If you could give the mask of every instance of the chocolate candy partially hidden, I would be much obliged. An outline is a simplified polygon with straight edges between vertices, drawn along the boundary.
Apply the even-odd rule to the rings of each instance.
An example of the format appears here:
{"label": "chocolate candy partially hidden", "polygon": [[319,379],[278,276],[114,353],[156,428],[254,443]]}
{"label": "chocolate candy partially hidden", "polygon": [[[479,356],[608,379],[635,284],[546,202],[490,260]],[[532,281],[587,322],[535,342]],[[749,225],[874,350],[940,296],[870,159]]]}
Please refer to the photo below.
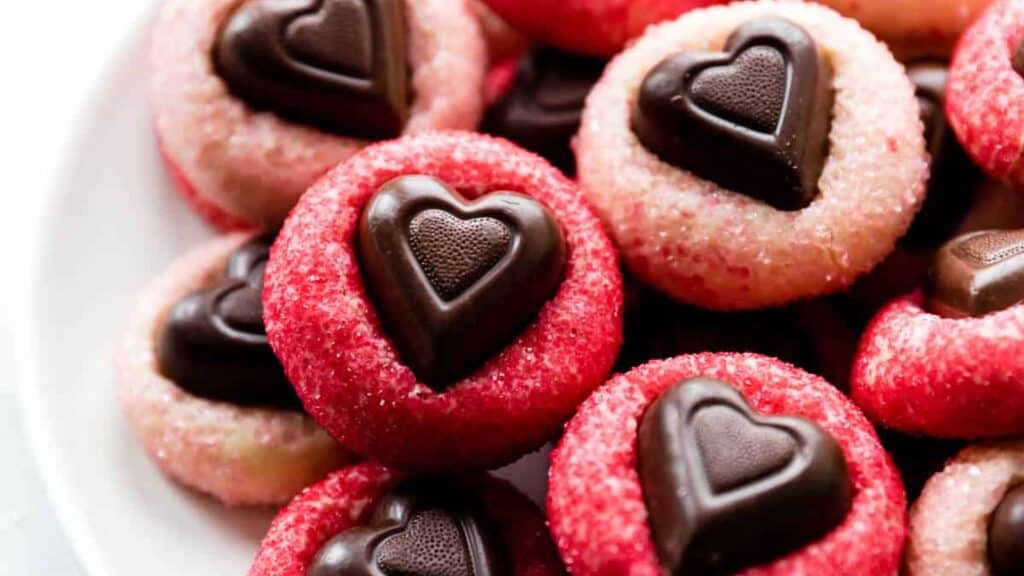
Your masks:
{"label": "chocolate candy partially hidden", "polygon": [[851,507],[852,489],[843,453],[836,441],[818,426],[804,419],[785,417],[761,417],[752,412],[741,393],[722,381],[695,377],[670,387],[644,412],[638,432],[639,471],[654,540],[662,565],[671,574],[724,574],[772,561],[823,537],[841,522]]}
{"label": "chocolate candy partially hidden", "polygon": [[1024,573],[1024,484],[1018,484],[1008,490],[992,515],[988,530],[988,555],[992,576],[1018,576]]}
{"label": "chocolate candy partially hidden", "polygon": [[230,258],[225,276],[210,287],[185,297],[172,308],[165,323],[157,345],[157,358],[161,373],[181,388],[199,397],[241,405],[261,405],[300,410],[301,404],[267,341],[262,315],[261,297],[265,267],[273,238],[260,237],[242,246]]}
{"label": "chocolate candy partially hidden", "polygon": [[1024,76],[1024,41],[1022,41],[1017,44],[1012,57],[1012,65],[1015,71],[1022,76]]}
{"label": "chocolate candy partially hidden", "polygon": [[428,176],[403,176],[384,185],[369,202],[359,225],[359,249],[364,275],[396,349],[421,381],[439,391],[468,374],[510,341],[560,286],[567,252],[560,226],[541,204],[523,195],[496,191],[469,203],[443,183]]}
{"label": "chocolate candy partially hidden", "polygon": [[503,560],[503,551],[486,514],[470,489],[451,479],[431,478],[408,481],[379,502],[368,525],[350,529],[332,538],[320,549],[307,572],[307,576],[500,576],[508,573]]}
{"label": "chocolate candy partially hidden", "polygon": [[1024,300],[1024,230],[1008,231],[989,230],[962,235],[943,245],[936,254],[925,290],[928,298],[928,309],[934,313],[949,317],[976,317],[1007,308]]}
{"label": "chocolate candy partially hidden", "polygon": [[575,159],[570,144],[572,137],[577,133],[586,96],[602,74],[606,61],[562,52],[552,48],[544,47],[531,50],[520,60],[514,86],[488,110],[482,128],[484,132],[504,137],[544,157],[568,174],[575,174]]}
{"label": "chocolate candy partially hidden", "polygon": [[285,118],[348,136],[376,139],[401,135],[408,116],[409,97],[404,0],[248,0],[240,5],[223,26],[214,50],[214,62],[218,73],[234,93],[256,109],[270,110]]}
{"label": "chocolate candy partially hidden", "polygon": [[908,75],[915,85],[928,151],[932,160],[926,198],[910,229],[900,242],[903,247],[922,250],[933,250],[950,238],[968,210],[973,189],[982,181],[982,173],[971,161],[959,143],[945,116],[945,89],[948,77],[948,69],[945,64],[936,62],[919,62],[908,67]]}
{"label": "chocolate candy partially hidden", "polygon": [[665,59],[646,76],[632,113],[632,129],[642,144],[665,161],[732,190],[763,201],[781,210],[797,210],[809,204],[818,194],[817,183],[826,159],[832,106],[831,69],[812,38],[795,23],[776,17],[762,17],[746,23],[731,34],[726,46],[727,53],[681,53]]}

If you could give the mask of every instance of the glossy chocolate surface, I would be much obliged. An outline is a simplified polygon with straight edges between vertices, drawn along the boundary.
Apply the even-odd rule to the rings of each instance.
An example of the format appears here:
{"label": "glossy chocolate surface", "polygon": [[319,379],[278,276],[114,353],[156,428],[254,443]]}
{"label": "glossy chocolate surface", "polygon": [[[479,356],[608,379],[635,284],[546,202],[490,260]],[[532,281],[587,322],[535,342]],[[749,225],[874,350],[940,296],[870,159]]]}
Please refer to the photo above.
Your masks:
{"label": "glossy chocolate surface", "polygon": [[412,175],[398,178],[384,185],[366,206],[359,226],[359,251],[363,273],[388,333],[402,357],[421,381],[439,391],[475,370],[516,336],[533,318],[546,301],[556,293],[564,275],[567,247],[560,227],[546,207],[526,196],[510,192],[491,192],[469,203],[443,183],[429,176]]}
{"label": "glossy chocolate surface", "polygon": [[941,247],[935,256],[925,289],[928,309],[934,313],[949,317],[977,317],[1008,308],[1024,300],[1024,230],[1005,231],[1001,230],[989,230],[958,236]]}
{"label": "glossy chocolate surface", "polygon": [[791,21],[775,17],[762,17],[745,23],[730,36],[723,53],[682,53],[666,58],[648,74],[642,85],[632,115],[632,129],[642,144],[665,161],[729,189],[763,201],[781,210],[796,210],[807,206],[818,194],[817,183],[827,157],[833,97],[831,67],[809,34]]}
{"label": "glossy chocolate surface", "polygon": [[665,391],[644,413],[638,431],[639,472],[655,544],[663,567],[672,575],[726,574],[775,560],[826,535],[841,522],[850,509],[853,489],[842,450],[832,437],[811,421],[790,417],[764,417],[753,412],[739,392],[722,381],[699,377],[680,382]]}

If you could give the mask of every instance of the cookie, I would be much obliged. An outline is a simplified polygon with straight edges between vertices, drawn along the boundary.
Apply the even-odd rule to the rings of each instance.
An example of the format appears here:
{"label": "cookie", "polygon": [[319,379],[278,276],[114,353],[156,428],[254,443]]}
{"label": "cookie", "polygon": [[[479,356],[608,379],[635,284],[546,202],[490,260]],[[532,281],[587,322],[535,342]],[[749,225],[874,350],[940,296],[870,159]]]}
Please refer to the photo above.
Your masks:
{"label": "cookie", "polygon": [[731,573],[758,574],[892,574],[898,569],[905,532],[905,496],[896,473],[868,421],[841,393],[821,379],[777,360],[752,354],[699,354],[652,362],[613,379],[582,404],[552,456],[548,502],[549,524],[569,572],[577,576],[596,574]]}
{"label": "cookie", "polygon": [[481,114],[487,51],[474,16],[463,2],[379,0],[367,3],[260,0],[174,0],[166,3],[153,32],[151,98],[156,132],[164,158],[183,192],[205,217],[226,228],[256,224],[271,228],[278,226],[304,190],[330,168],[373,141],[438,128],[475,128]]}
{"label": "cookie", "polygon": [[904,573],[908,576],[958,576],[977,575],[1010,576],[1024,572],[1024,489],[1020,483],[1024,473],[1024,444],[1017,440],[1000,443],[971,446],[963,450],[939,473],[930,479],[911,511]]}
{"label": "cookie", "polygon": [[499,63],[509,58],[515,58],[525,51],[529,45],[526,38],[507,23],[482,0],[471,0],[468,5],[476,17],[482,34],[487,46],[490,64]]}
{"label": "cookie", "polygon": [[999,0],[991,4],[963,35],[957,46],[951,67],[947,95],[947,112],[951,124],[964,147],[976,163],[991,177],[1019,188],[1024,182],[1024,165],[1021,161],[1021,136],[1024,132],[1024,109],[1012,104],[1024,97],[1024,60],[1020,46],[1022,25],[1024,21],[1024,2],[1017,0]]}
{"label": "cookie", "polygon": [[848,17],[857,19],[863,26],[881,39],[901,58],[911,58],[924,56],[943,57],[949,55],[963,32],[992,0],[813,0],[829,6]]}
{"label": "cookie", "polygon": [[1024,308],[1017,304],[1024,300],[1024,231],[989,230],[957,236],[937,252],[925,289],[894,301],[880,311],[862,337],[852,373],[852,395],[868,417],[886,426],[903,432],[945,438],[989,438],[1024,434],[1024,365],[1020,362],[1024,348]]}
{"label": "cookie", "polygon": [[423,470],[481,468],[508,462],[548,440],[611,369],[622,338],[622,283],[614,248],[576,186],[543,160],[504,141],[476,134],[451,132],[409,137],[368,148],[324,177],[303,197],[280,233],[269,262],[264,296],[269,340],[312,416],[345,446],[362,455],[396,466]]}
{"label": "cookie", "polygon": [[723,2],[723,0],[562,0],[558,2],[548,2],[544,0],[485,0],[493,9],[512,25],[537,42],[559,47],[566,51],[597,56],[611,56],[622,50],[630,40],[640,35],[649,24],[673,18],[689,10]]}
{"label": "cookie", "polygon": [[302,411],[298,400],[263,335],[260,289],[270,241],[235,233],[210,242],[179,258],[144,290],[128,320],[116,358],[118,393],[128,421],[151,459],[166,474],[185,485],[211,495],[229,505],[281,505],[305,487],[351,459],[349,455]]}
{"label": "cookie", "polygon": [[[681,302],[713,309],[751,309],[778,305],[842,290],[884,258],[907,229],[924,196],[928,162],[913,86],[886,48],[855,23],[820,5],[759,1],[693,11],[672,22],[654,26],[612,61],[588,98],[576,147],[579,181],[621,249],[626,265],[635,276]],[[791,90],[801,97],[784,97]]]}
{"label": "cookie", "polygon": [[505,482],[489,476],[466,478],[442,477],[412,477],[376,464],[362,464],[339,470],[301,494],[278,514],[263,541],[248,576],[336,576],[342,574],[426,574],[526,576],[562,575],[563,571],[544,525],[544,518],[534,504]]}

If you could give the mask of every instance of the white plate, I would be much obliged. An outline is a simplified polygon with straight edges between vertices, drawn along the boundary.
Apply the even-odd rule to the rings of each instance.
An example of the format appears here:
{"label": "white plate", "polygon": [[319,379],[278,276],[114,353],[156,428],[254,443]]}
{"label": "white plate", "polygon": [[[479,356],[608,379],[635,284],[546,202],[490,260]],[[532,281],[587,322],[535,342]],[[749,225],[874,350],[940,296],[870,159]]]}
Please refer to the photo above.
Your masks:
{"label": "white plate", "polygon": [[[210,499],[181,488],[164,478],[149,462],[121,415],[115,396],[111,360],[123,321],[136,291],[179,253],[213,235],[176,194],[157,154],[146,105],[146,25],[138,25],[115,53],[90,102],[76,114],[78,135],[68,147],[41,222],[41,245],[37,249],[26,337],[22,393],[34,451],[59,516],[87,572],[94,576],[244,575],[273,514],[270,510],[229,510]],[[502,473],[511,476],[536,500],[543,494],[543,455]]]}

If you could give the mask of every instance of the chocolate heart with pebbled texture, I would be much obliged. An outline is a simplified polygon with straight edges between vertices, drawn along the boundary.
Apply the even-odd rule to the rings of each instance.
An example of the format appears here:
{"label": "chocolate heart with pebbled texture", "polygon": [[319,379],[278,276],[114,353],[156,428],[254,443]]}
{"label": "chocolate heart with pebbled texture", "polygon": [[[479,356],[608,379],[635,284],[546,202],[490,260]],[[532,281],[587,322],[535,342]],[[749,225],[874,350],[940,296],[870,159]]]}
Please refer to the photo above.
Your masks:
{"label": "chocolate heart with pebbled texture", "polygon": [[400,177],[384,185],[369,201],[360,221],[358,241],[362,270],[372,298],[400,355],[421,381],[439,391],[472,372],[514,338],[557,290],[563,278],[567,251],[561,228],[544,206],[527,196],[510,192],[491,192],[469,203],[439,180],[421,174]]}
{"label": "chocolate heart with pebbled texture", "polygon": [[503,562],[503,552],[489,520],[473,493],[454,480],[438,478],[409,480],[378,502],[368,525],[351,528],[333,537],[317,552],[306,576],[503,576],[508,572]]}
{"label": "chocolate heart with pebbled texture", "polygon": [[403,0],[250,0],[239,5],[222,27],[214,49],[214,62],[217,72],[234,94],[256,109],[272,111],[286,119],[315,126],[341,135],[371,139],[391,138],[401,134],[409,113],[409,73],[407,59],[406,25]]}
{"label": "chocolate heart with pebbled texture", "polygon": [[668,388],[644,413],[638,432],[639,472],[654,542],[663,566],[671,574],[725,574],[772,561],[823,537],[843,520],[851,506],[852,488],[842,450],[833,438],[810,421],[789,417],[765,417],[755,414],[738,391],[722,381],[695,377]]}
{"label": "chocolate heart with pebbled texture", "polygon": [[832,104],[831,68],[811,36],[798,25],[779,17],[762,17],[743,24],[729,37],[724,53],[681,53],[666,58],[645,76],[630,119],[634,133],[644,146],[663,160],[726,188],[760,200],[782,210],[796,210],[807,206],[818,194],[818,182],[827,156]]}

